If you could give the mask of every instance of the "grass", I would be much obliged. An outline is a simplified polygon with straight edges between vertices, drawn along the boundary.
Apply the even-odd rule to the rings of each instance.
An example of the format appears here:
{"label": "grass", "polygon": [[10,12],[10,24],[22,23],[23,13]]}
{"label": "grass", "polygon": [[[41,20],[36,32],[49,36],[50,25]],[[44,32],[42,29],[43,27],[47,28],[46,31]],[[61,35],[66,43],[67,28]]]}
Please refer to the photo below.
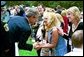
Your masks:
{"label": "grass", "polygon": [[[32,51],[25,50],[19,49],[19,56],[38,56],[37,53],[37,52],[33,47]],[[32,39],[33,38],[29,37],[26,43],[31,44],[33,44]]]}

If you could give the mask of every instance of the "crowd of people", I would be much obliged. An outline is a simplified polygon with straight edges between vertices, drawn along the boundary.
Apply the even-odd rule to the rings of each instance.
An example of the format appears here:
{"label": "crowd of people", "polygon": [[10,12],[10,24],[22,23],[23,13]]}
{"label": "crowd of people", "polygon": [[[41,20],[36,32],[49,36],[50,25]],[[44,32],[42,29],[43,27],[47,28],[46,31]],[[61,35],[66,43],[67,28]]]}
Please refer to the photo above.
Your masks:
{"label": "crowd of people", "polygon": [[[31,51],[33,47],[37,50],[38,56],[72,56],[74,55],[83,56],[83,12],[82,10],[81,12],[77,6],[73,6],[67,9],[64,8],[59,5],[54,9],[53,8],[45,7],[41,4],[39,4],[39,5],[35,7],[35,6],[30,7],[30,6],[21,5],[17,5],[13,7],[6,8],[6,3],[5,1],[1,1],[1,32],[2,40],[0,42],[2,42],[1,44],[0,53],[1,51],[0,55],[3,56],[15,56],[15,42],[18,42],[18,48],[21,49],[27,50]],[[36,41],[32,44],[34,45],[30,44],[26,44],[26,42],[30,36]],[[77,49],[79,50],[77,52],[81,53],[82,54],[77,54],[74,52],[74,48],[75,49],[76,52]],[[76,50],[75,48],[77,48]]]}

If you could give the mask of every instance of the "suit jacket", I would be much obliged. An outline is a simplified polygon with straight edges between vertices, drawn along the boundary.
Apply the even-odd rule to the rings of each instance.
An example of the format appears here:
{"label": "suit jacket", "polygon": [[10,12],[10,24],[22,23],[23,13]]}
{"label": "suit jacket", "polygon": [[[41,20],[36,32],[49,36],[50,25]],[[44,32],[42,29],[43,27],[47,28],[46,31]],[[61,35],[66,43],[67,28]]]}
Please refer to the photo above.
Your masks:
{"label": "suit jacket", "polygon": [[[11,46],[12,49],[14,46],[15,41],[16,42],[20,42],[19,43],[18,45],[20,49],[30,50],[31,52],[33,45],[29,44],[26,44],[26,40],[27,42],[29,35],[30,37],[31,32],[31,29],[29,24],[26,18],[24,17],[19,16],[15,16],[11,18],[8,23],[9,33],[9,35]],[[12,48],[12,46],[13,46],[13,47]]]}

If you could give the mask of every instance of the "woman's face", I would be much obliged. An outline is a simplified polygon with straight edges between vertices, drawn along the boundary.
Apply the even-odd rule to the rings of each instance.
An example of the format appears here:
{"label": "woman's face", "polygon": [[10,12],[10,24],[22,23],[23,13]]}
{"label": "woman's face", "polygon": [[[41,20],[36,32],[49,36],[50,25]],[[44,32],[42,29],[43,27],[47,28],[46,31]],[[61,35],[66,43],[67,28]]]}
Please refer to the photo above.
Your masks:
{"label": "woman's face", "polygon": [[50,21],[50,16],[46,15],[47,16],[43,16],[44,22],[47,27],[50,26],[50,23],[49,19]]}
{"label": "woman's face", "polygon": [[75,17],[72,12],[69,11],[67,14],[67,16],[69,20],[69,22],[74,22]]}
{"label": "woman's face", "polygon": [[43,17],[44,21],[44,23],[47,27],[48,23],[48,18],[47,17]]}

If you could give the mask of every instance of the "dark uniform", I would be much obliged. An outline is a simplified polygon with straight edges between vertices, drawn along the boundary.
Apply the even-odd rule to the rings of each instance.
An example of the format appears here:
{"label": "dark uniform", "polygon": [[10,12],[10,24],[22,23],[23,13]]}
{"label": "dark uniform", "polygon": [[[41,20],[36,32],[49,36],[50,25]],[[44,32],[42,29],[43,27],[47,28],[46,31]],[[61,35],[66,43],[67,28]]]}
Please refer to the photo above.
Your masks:
{"label": "dark uniform", "polygon": [[17,16],[15,16],[11,18],[8,23],[9,32],[10,44],[11,42],[10,46],[11,44],[10,50],[11,48],[11,53],[13,54],[10,54],[14,56],[15,54],[15,44],[14,46],[15,42],[19,42],[18,47],[19,45],[19,49],[21,49],[30,50],[31,52],[33,45],[29,44],[26,44],[26,40],[27,42],[29,35],[30,37],[31,32],[31,28],[28,21],[25,17]]}
{"label": "dark uniform", "polygon": [[[1,26],[0,29],[1,29],[1,33],[0,36],[2,37],[0,38],[0,56],[9,56],[11,54],[9,53],[9,48],[10,48],[10,41],[9,41],[9,38],[7,37],[8,32],[5,29],[4,26],[6,27],[8,20],[9,20],[9,13],[6,10],[4,10],[4,6],[6,5],[6,1],[1,1]],[[3,12],[4,12],[4,13]],[[3,13],[3,14],[2,13]]]}
{"label": "dark uniform", "polygon": [[5,25],[3,24],[5,23],[1,22],[1,26],[0,29],[1,27],[1,32],[0,37],[1,35],[0,42],[0,56],[9,56],[10,54],[10,52],[8,50],[6,53],[6,49],[7,51],[10,47],[10,45],[9,38],[7,36],[8,32],[6,32],[3,26]]}

